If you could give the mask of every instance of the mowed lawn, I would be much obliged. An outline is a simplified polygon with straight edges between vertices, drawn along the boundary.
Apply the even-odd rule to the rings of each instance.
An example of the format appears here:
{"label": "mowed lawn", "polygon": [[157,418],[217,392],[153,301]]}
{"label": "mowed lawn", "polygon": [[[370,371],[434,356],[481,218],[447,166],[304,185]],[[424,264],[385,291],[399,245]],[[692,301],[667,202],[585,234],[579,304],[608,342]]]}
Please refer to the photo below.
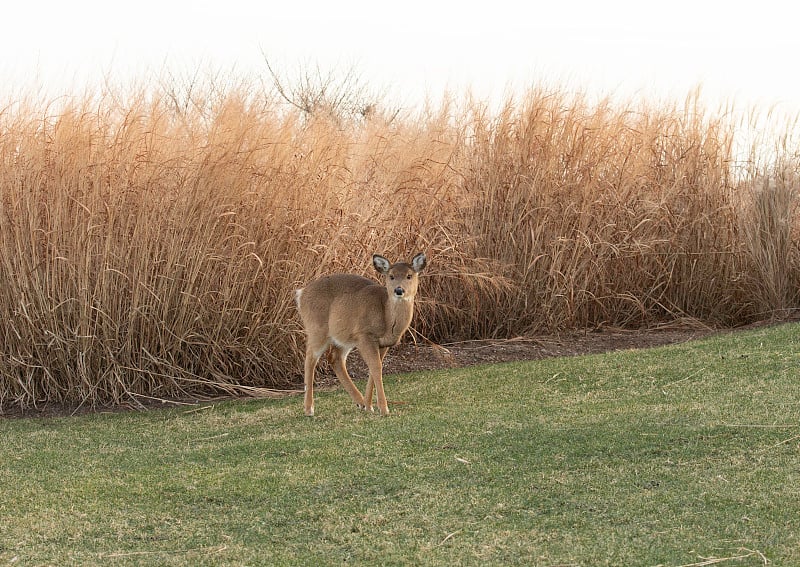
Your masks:
{"label": "mowed lawn", "polygon": [[800,565],[800,325],[794,324],[720,336],[673,347],[386,377],[391,417],[360,414],[342,389],[318,393],[315,418],[304,418],[301,399],[235,401],[163,410],[57,418],[0,420],[0,565],[766,565]]}

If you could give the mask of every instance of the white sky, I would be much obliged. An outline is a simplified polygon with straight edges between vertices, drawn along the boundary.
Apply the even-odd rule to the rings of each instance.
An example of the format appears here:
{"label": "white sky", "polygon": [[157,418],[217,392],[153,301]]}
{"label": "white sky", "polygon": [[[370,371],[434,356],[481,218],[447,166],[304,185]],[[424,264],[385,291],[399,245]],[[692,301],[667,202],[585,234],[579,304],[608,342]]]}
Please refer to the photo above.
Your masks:
{"label": "white sky", "polygon": [[247,74],[265,72],[262,51],[280,68],[290,71],[310,62],[326,68],[355,66],[375,90],[388,89],[392,96],[408,105],[421,101],[425,94],[436,97],[449,86],[459,93],[468,84],[481,97],[502,95],[508,89],[540,83],[563,83],[601,95],[638,93],[682,99],[700,82],[710,102],[732,97],[738,104],[783,105],[792,112],[800,112],[800,4],[788,0],[751,2],[608,0],[489,1],[485,2],[346,0],[288,0],[284,2],[232,0],[17,0],[3,8],[0,38],[0,95],[35,88],[52,94],[75,93],[106,75],[117,81],[157,74],[166,67],[178,71],[195,69],[200,65]]}

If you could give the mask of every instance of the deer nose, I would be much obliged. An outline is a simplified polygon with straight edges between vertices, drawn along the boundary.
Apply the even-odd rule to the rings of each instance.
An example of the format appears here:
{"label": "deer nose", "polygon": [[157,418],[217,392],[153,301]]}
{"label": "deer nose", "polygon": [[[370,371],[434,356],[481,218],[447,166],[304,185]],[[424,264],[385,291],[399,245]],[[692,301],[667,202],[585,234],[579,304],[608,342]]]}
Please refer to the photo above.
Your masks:
{"label": "deer nose", "polygon": [[394,292],[396,296],[400,297],[404,295],[405,291],[403,288],[398,286],[398,287],[395,288]]}

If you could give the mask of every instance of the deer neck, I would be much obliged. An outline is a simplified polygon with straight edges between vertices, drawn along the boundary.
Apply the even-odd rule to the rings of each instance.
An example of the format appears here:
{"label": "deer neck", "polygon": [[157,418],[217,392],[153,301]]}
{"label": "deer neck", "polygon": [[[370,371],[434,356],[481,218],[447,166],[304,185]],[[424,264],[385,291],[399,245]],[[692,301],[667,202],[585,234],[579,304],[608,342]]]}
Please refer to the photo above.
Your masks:
{"label": "deer neck", "polygon": [[385,320],[386,323],[384,336],[380,340],[381,346],[392,346],[398,343],[402,336],[409,326],[413,316],[414,304],[413,299],[400,299],[393,297],[388,297],[384,308]]}

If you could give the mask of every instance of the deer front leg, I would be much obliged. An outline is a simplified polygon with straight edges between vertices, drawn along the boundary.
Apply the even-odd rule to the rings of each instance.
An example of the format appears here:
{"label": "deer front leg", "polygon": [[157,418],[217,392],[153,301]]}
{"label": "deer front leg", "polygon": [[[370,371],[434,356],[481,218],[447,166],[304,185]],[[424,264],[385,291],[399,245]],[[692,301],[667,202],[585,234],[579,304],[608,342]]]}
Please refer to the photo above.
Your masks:
{"label": "deer front leg", "polygon": [[372,391],[374,386],[377,396],[378,409],[383,417],[389,414],[388,406],[382,380],[382,357],[381,350],[385,356],[385,349],[379,348],[376,344],[364,342],[359,349],[369,369],[369,377],[366,390],[367,394],[365,398],[367,411],[372,411]]}
{"label": "deer front leg", "polygon": [[[370,412],[374,411],[372,406],[374,386],[374,383],[371,372],[367,382],[365,393],[365,400],[366,404],[364,409]],[[381,370],[383,363],[384,359],[389,347],[381,347],[379,350],[380,359],[381,363]]]}

